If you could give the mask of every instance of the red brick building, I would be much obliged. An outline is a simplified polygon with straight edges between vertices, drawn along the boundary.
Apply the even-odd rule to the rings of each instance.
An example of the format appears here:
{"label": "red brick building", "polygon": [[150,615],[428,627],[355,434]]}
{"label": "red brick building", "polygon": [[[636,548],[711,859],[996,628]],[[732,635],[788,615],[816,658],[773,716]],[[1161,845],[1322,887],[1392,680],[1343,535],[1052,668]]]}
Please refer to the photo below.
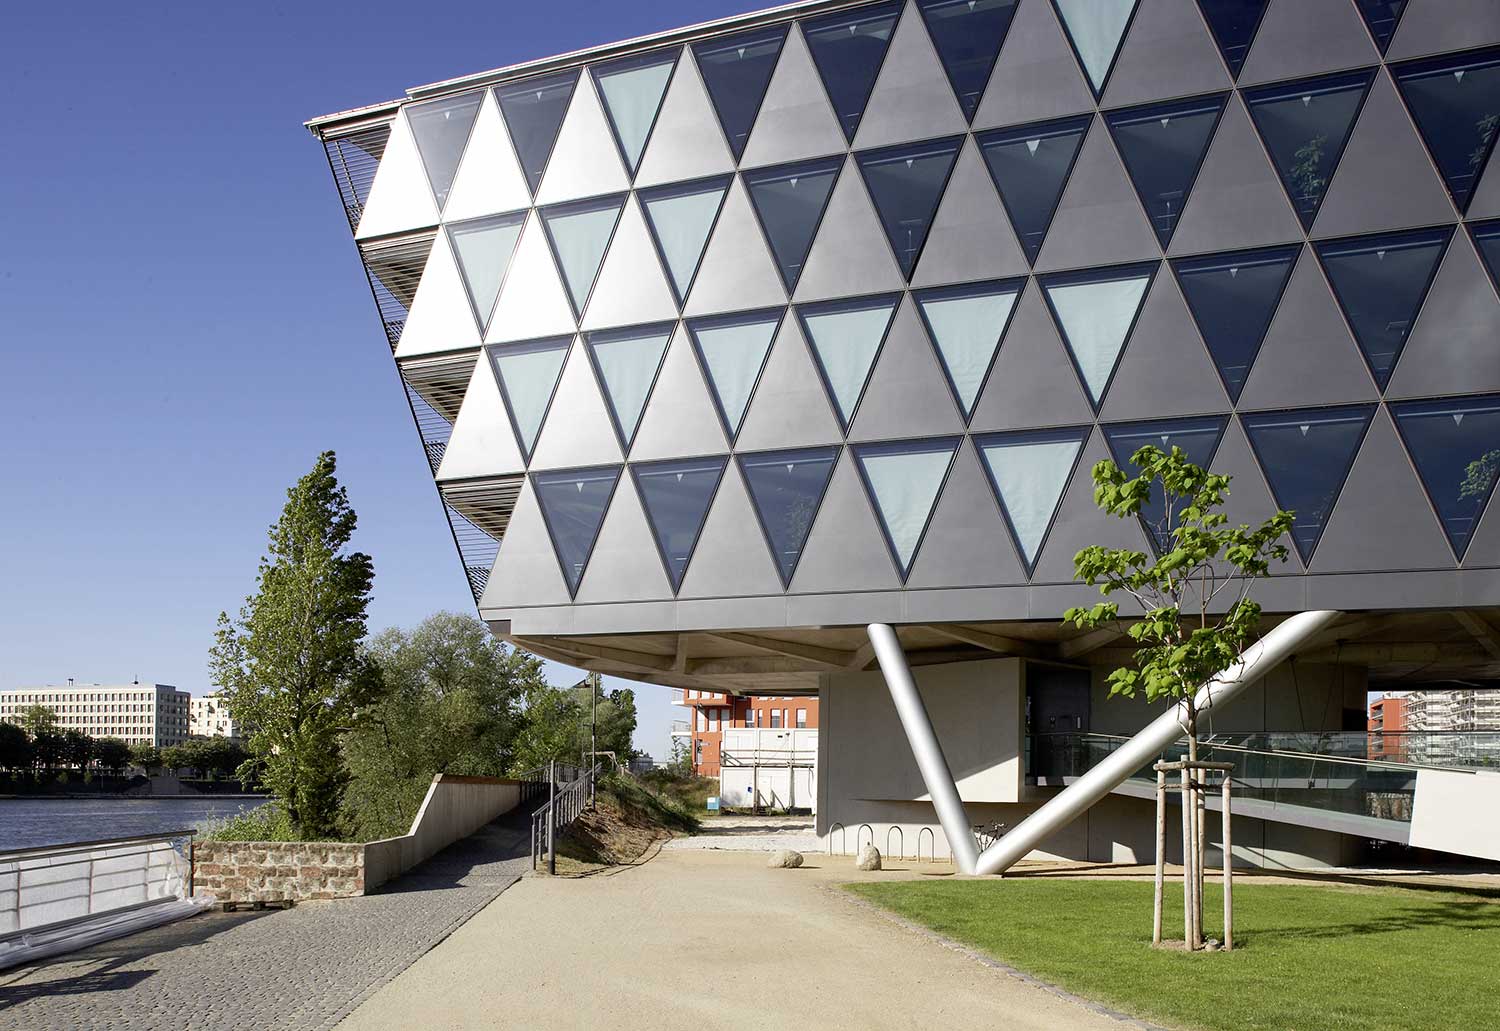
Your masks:
{"label": "red brick building", "polygon": [[675,703],[686,707],[689,714],[685,727],[680,721],[673,734],[686,740],[694,772],[701,776],[719,776],[720,756],[723,729],[748,728],[816,728],[818,724],[818,698],[814,696],[787,696],[745,697],[692,689],[678,690]]}
{"label": "red brick building", "polygon": [[1372,759],[1384,759],[1401,762],[1407,761],[1407,740],[1409,708],[1407,695],[1386,694],[1370,703],[1367,727],[1369,736],[1368,747],[1368,757]]}

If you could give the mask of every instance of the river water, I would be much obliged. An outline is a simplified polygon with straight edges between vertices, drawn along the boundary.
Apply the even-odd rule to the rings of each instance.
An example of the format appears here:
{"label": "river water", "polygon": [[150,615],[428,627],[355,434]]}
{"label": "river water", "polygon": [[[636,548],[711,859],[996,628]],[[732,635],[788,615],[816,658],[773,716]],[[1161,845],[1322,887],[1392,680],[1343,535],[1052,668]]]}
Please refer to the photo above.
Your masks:
{"label": "river water", "polygon": [[111,798],[89,799],[51,798],[0,799],[0,851],[187,829],[206,820],[229,817],[261,804],[263,798],[193,797],[189,798]]}

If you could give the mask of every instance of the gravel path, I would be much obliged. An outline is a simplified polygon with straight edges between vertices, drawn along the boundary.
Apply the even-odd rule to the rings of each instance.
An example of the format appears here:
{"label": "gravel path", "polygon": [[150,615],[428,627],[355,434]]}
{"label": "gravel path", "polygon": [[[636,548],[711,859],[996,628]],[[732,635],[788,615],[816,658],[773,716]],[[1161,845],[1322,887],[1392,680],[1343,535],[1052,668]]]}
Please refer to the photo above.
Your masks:
{"label": "gravel path", "polygon": [[701,833],[672,839],[663,845],[663,850],[706,850],[757,851],[789,850],[807,853],[818,853],[824,847],[814,831],[814,824],[809,817],[792,817],[724,816],[705,820]]}
{"label": "gravel path", "polygon": [[291,910],[225,913],[215,911],[89,948],[42,964],[0,973],[0,1029],[79,1031],[248,1031],[252,1029],[328,1029],[514,883],[529,865],[528,825],[506,818],[447,849],[372,896],[303,904]]}

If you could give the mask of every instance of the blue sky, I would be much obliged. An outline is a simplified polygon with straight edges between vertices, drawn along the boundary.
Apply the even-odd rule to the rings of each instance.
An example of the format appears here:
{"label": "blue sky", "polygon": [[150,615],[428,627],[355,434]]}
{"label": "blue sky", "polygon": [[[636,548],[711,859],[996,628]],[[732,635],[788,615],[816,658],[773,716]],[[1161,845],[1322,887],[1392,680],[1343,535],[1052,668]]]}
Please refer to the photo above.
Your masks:
{"label": "blue sky", "polygon": [[[584,0],[555,4],[448,2],[426,13],[408,3],[105,3],[96,1],[8,9],[0,56],[9,84],[0,157],[0,404],[8,422],[0,511],[0,688],[47,682],[155,680],[201,694],[208,686],[205,657],[219,610],[235,608],[253,584],[256,562],[289,485],[323,449],[333,449],[361,523],[356,545],[373,556],[377,575],[371,629],[413,624],[437,609],[473,609],[320,146],[301,125],[309,117],[398,97],[407,87],[765,6],[679,0],[634,5]],[[636,744],[662,756],[672,711],[666,689],[637,685],[643,724]],[[576,672],[555,666],[559,682]]]}

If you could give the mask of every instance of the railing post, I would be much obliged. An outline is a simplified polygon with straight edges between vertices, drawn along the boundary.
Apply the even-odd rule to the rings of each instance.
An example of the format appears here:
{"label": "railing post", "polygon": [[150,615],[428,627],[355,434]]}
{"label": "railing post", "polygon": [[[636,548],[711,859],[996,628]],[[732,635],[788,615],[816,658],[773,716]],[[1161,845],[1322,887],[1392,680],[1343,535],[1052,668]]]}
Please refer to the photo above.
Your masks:
{"label": "railing post", "polygon": [[1232,908],[1232,826],[1231,809],[1231,775],[1225,770],[1222,789],[1222,838],[1223,860],[1223,915],[1224,929],[1223,948],[1227,951],[1233,948]]}
{"label": "railing post", "polygon": [[547,813],[547,843],[548,871],[549,875],[555,875],[555,835],[556,819],[555,814],[556,792],[556,761],[549,761],[549,801]]}
{"label": "railing post", "polygon": [[1162,939],[1163,905],[1165,868],[1166,814],[1166,771],[1158,767],[1157,775],[1156,852],[1154,885],[1153,944],[1159,945]]}
{"label": "railing post", "polygon": [[1193,951],[1194,912],[1194,888],[1193,859],[1196,849],[1192,839],[1193,818],[1192,811],[1191,772],[1185,763],[1180,773],[1182,822],[1182,854],[1184,897],[1184,935],[1185,949]]}

